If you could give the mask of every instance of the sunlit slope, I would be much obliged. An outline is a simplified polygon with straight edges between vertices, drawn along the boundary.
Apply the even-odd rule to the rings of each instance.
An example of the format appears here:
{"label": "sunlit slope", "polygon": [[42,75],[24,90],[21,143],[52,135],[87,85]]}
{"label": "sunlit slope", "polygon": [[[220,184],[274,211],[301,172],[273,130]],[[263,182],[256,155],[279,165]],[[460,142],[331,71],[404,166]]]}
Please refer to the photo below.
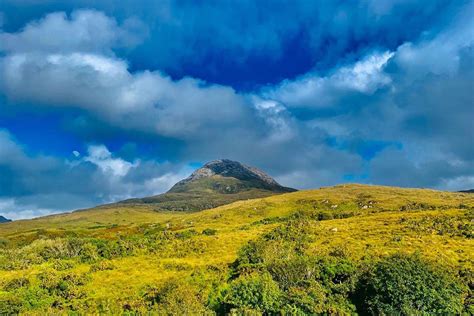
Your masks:
{"label": "sunlit slope", "polygon": [[[85,239],[92,237],[107,240],[128,240],[137,248],[129,254],[103,259],[107,263],[106,268],[96,268],[99,263],[95,260],[90,262],[73,258],[71,266],[64,271],[87,276],[87,282],[79,287],[85,294],[73,302],[79,306],[92,306],[94,312],[102,305],[107,306],[107,312],[120,312],[122,307],[136,304],[139,311],[143,303],[143,293],[173,277],[186,278],[201,273],[215,277],[236,259],[238,252],[244,245],[294,218],[305,218],[308,224],[308,234],[312,239],[308,252],[314,255],[327,255],[338,251],[355,260],[364,260],[394,253],[410,253],[419,252],[425,258],[454,269],[472,269],[474,265],[473,221],[474,217],[474,195],[427,190],[358,185],[340,185],[340,186],[290,193],[258,199],[237,202],[217,208],[194,213],[176,212],[156,212],[151,207],[137,206],[103,207],[84,211],[4,224],[0,225],[0,240],[6,252],[0,262],[5,267],[0,270],[0,287],[18,278],[27,277],[34,286],[38,275],[47,271],[56,271],[59,260],[33,261],[12,266],[12,255],[24,259],[48,249],[50,243],[56,244],[69,238]],[[60,251],[61,246],[54,246],[55,251]]]}
{"label": "sunlit slope", "polygon": [[140,229],[151,225],[164,224],[168,230],[201,229],[210,228],[228,231],[237,229],[244,230],[284,221],[286,217],[296,212],[312,214],[318,220],[340,219],[347,218],[352,222],[360,218],[373,219],[382,218],[430,216],[450,217],[451,215],[469,213],[474,206],[474,196],[469,194],[420,189],[404,189],[400,188],[351,184],[284,194],[265,198],[240,201],[208,210],[197,212],[178,212],[158,211],[153,206],[135,205],[104,206],[88,210],[49,216],[31,220],[25,220],[2,224],[0,228],[0,237],[14,240],[30,234],[34,240],[35,237],[82,235],[105,236],[111,237],[123,234],[139,233]]}
{"label": "sunlit slope", "polygon": [[21,220],[0,225],[0,236],[10,236],[28,234],[47,234],[66,235],[73,232],[89,234],[97,231],[112,230],[118,226],[122,226],[137,225],[143,223],[157,222],[167,220],[179,215],[183,215],[183,213],[167,212],[156,212],[152,206],[134,206],[128,207],[116,206],[112,207],[104,206],[91,209],[42,217],[30,220]]}
{"label": "sunlit slope", "polygon": [[348,184],[314,190],[301,191],[263,198],[249,199],[232,203],[212,209],[199,212],[174,212],[162,211],[152,205],[115,205],[105,206],[79,211],[48,216],[30,220],[23,220],[1,224],[0,229],[0,236],[6,236],[11,234],[41,230],[69,231],[76,230],[100,231],[115,230],[116,226],[131,227],[148,223],[157,223],[172,222],[176,219],[175,224],[181,222],[194,221],[193,227],[199,224],[207,225],[212,224],[218,225],[229,221],[236,225],[246,224],[256,218],[262,218],[276,216],[284,216],[295,211],[302,211],[321,210],[334,215],[348,213],[355,215],[371,214],[380,212],[395,211],[402,213],[435,210],[460,209],[474,207],[474,195],[466,193],[456,193],[424,189],[410,189],[391,187]]}

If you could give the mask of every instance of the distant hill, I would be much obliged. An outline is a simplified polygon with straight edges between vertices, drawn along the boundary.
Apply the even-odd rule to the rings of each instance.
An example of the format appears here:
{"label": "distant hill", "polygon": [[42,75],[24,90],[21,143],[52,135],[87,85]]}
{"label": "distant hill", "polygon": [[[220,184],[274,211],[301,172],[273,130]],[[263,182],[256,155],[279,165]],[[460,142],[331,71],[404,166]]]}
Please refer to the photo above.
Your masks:
{"label": "distant hill", "polygon": [[469,189],[471,190],[463,190],[457,192],[464,193],[474,193],[474,189]]}
{"label": "distant hill", "polygon": [[154,204],[157,208],[172,211],[196,211],[213,208],[222,205],[237,201],[270,196],[277,194],[292,192],[296,191],[295,189],[282,186],[264,172],[256,168],[245,165],[239,162],[226,159],[222,159],[209,162],[202,167],[193,172],[189,177],[177,183],[167,193],[149,197],[129,199],[118,203],[119,204]]}
{"label": "distant hill", "polygon": [[4,217],[5,216],[0,216],[0,223],[12,222],[11,221],[11,220]]}

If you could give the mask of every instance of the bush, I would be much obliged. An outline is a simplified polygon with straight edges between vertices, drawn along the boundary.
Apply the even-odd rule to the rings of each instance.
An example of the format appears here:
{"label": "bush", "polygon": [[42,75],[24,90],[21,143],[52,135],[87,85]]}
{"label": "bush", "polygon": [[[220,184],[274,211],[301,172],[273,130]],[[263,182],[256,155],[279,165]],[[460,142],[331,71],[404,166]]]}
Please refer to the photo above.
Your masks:
{"label": "bush", "polygon": [[304,220],[292,220],[287,223],[276,228],[254,241],[250,241],[240,249],[237,260],[233,264],[234,274],[241,274],[245,271],[253,271],[258,270],[265,265],[272,263],[270,262],[281,260],[282,258],[289,259],[303,254],[312,239],[308,221]]}
{"label": "bush", "polygon": [[268,273],[265,273],[260,275],[255,274],[241,277],[231,282],[229,291],[224,299],[226,304],[227,304],[232,308],[237,308],[250,309],[268,312],[277,312],[281,309],[283,294],[277,284]]}
{"label": "bush", "polygon": [[145,296],[152,303],[154,311],[161,315],[200,315],[207,314],[209,311],[204,304],[204,301],[197,289],[185,280],[172,279],[168,281],[158,290],[150,289]]}
{"label": "bush", "polygon": [[69,300],[83,297],[85,293],[83,291],[81,287],[86,284],[89,279],[88,275],[84,274],[79,274],[70,272],[65,274],[59,274],[56,272],[49,271],[45,271],[37,276],[40,283],[40,288],[46,290],[50,295],[54,296],[58,296],[64,299]]}
{"label": "bush", "polygon": [[75,266],[74,262],[70,261],[60,260],[55,260],[53,263],[52,267],[56,270],[59,271],[63,271],[71,269]]}
{"label": "bush", "polygon": [[21,298],[15,295],[8,293],[6,294],[1,294],[0,297],[0,315],[16,315],[20,313],[23,304]]}
{"label": "bush", "polygon": [[18,277],[20,278],[15,278],[6,283],[3,288],[6,291],[13,291],[20,288],[29,286],[30,284],[30,280],[25,277]]}
{"label": "bush", "polygon": [[216,235],[217,231],[217,230],[209,228],[207,228],[203,230],[202,233],[204,235],[210,236],[215,235]]}
{"label": "bush", "polygon": [[417,256],[395,255],[381,261],[363,275],[359,283],[356,295],[359,310],[374,315],[413,315],[417,314],[444,315],[460,314],[463,308],[463,289],[458,280],[447,272],[434,267]]}
{"label": "bush", "polygon": [[112,262],[104,260],[91,265],[90,268],[90,272],[104,271],[109,270],[113,270],[116,268],[113,264]]}

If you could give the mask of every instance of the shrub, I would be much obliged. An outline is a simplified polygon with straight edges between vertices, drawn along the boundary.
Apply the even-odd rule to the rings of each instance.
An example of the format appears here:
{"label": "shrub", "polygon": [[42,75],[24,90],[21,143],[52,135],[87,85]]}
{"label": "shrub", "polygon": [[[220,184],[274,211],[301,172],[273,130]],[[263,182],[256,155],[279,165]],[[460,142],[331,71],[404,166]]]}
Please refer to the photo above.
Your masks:
{"label": "shrub", "polygon": [[50,295],[57,296],[61,297],[67,300],[83,297],[84,293],[81,288],[81,286],[85,285],[89,279],[87,275],[84,274],[70,273],[63,274],[61,275],[55,272],[45,271],[37,276],[40,283],[40,288],[47,290]]}
{"label": "shrub", "polygon": [[350,302],[349,297],[355,286],[355,282],[357,274],[356,266],[346,258],[332,257],[297,256],[288,260],[283,259],[272,263],[267,266],[267,269],[271,274],[274,279],[284,291],[287,303],[288,313],[321,314],[347,314],[355,311],[355,306]]}
{"label": "shrub", "polygon": [[5,238],[0,238],[0,248],[6,248],[8,246],[9,242],[9,240]]}
{"label": "shrub", "polygon": [[91,265],[90,270],[90,272],[104,271],[109,270],[114,270],[116,267],[109,261],[103,260]]}
{"label": "shrub", "polygon": [[285,291],[288,302],[284,309],[284,314],[297,315],[309,315],[322,314],[326,311],[328,311],[325,305],[327,299],[328,291],[319,283],[314,281],[310,281],[300,285],[290,287]]}
{"label": "shrub", "polygon": [[369,314],[378,315],[412,315],[416,314],[447,315],[461,314],[463,306],[463,290],[458,280],[443,270],[434,267],[417,256],[395,255],[378,262],[375,266],[361,277],[356,294],[356,299],[360,311],[365,311]]}
{"label": "shrub", "polygon": [[246,270],[259,270],[262,266],[281,259],[290,259],[296,256],[303,254],[312,239],[310,230],[310,226],[307,220],[292,220],[287,223],[276,228],[254,241],[250,241],[240,249],[237,260],[233,264],[234,274],[242,273]]}
{"label": "shrub", "polygon": [[207,314],[209,311],[204,304],[204,301],[197,289],[188,282],[181,280],[174,279],[167,281],[159,290],[153,289],[149,290],[145,297],[151,301],[154,310],[161,315],[200,315]]}
{"label": "shrub", "polygon": [[289,260],[282,260],[276,261],[268,265],[267,269],[271,274],[274,280],[276,280],[280,286],[284,289],[288,289],[289,287],[296,286],[307,281],[312,280],[319,278],[320,272],[319,268],[315,259],[307,256],[299,256]]}
{"label": "shrub", "polygon": [[62,260],[55,260],[53,263],[52,267],[56,270],[59,271],[63,271],[71,269],[75,266],[74,262]]}
{"label": "shrub", "polygon": [[196,230],[192,229],[188,230],[186,230],[175,233],[175,236],[176,238],[184,240],[185,239],[189,239],[193,237],[194,236],[198,235],[198,233]]}
{"label": "shrub", "polygon": [[23,304],[21,298],[16,295],[8,293],[0,295],[0,315],[16,315],[20,313]]}
{"label": "shrub", "polygon": [[203,230],[202,233],[204,235],[210,236],[215,235],[216,235],[217,231],[217,230],[209,228],[207,228]]}
{"label": "shrub", "polygon": [[97,251],[97,247],[91,243],[86,243],[81,246],[79,254],[81,262],[92,262],[96,261],[99,257]]}
{"label": "shrub", "polygon": [[241,277],[231,282],[229,290],[224,299],[226,304],[227,304],[232,308],[244,308],[268,312],[276,312],[280,310],[283,304],[282,303],[283,294],[277,284],[268,273],[265,273],[260,275],[256,274]]}

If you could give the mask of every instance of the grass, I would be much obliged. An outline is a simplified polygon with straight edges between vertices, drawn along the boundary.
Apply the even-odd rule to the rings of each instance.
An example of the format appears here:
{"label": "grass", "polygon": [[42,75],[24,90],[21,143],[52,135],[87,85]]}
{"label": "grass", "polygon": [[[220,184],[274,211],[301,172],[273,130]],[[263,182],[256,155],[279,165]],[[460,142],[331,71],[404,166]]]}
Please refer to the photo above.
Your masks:
{"label": "grass", "polygon": [[[424,258],[451,269],[474,269],[474,242],[473,238],[474,195],[430,190],[393,188],[389,187],[357,185],[341,185],[317,190],[301,191],[263,198],[242,201],[199,212],[180,212],[158,211],[151,205],[124,205],[101,207],[90,210],[9,223],[0,225],[0,237],[6,249],[17,249],[27,246],[37,239],[51,239],[71,237],[84,238],[92,237],[113,240],[134,236],[139,238],[163,231],[172,233],[174,237],[165,241],[156,251],[140,250],[129,256],[113,258],[110,262],[112,269],[89,272],[93,263],[75,262],[74,267],[68,270],[90,275],[90,280],[83,287],[86,296],[80,300],[92,306],[105,303],[111,309],[140,301],[146,288],[159,285],[175,277],[186,278],[201,270],[226,269],[236,258],[241,247],[292,218],[303,216],[309,220],[309,234],[313,237],[307,252],[316,255],[327,255],[338,251],[358,262],[397,253],[418,253]],[[15,278],[24,277],[34,280],[39,273],[53,268],[52,261],[32,264],[20,270],[0,270],[0,288]],[[215,234],[209,235],[201,233],[207,229],[215,230]]]}

